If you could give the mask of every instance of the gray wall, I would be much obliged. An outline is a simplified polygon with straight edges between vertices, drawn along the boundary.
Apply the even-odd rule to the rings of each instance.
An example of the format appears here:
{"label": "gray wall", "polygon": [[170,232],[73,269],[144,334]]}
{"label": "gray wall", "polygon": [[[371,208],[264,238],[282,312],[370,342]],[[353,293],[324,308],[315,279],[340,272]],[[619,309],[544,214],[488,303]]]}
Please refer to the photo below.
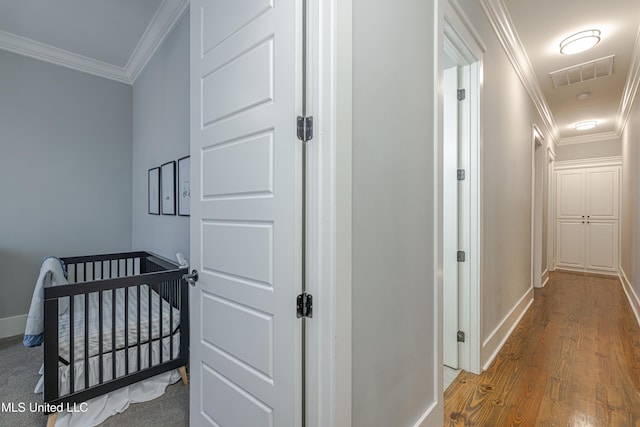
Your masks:
{"label": "gray wall", "polygon": [[434,394],[434,358],[438,343],[434,334],[434,314],[437,308],[435,291],[433,214],[435,197],[433,168],[434,130],[433,3],[412,0],[384,1],[353,0],[353,113],[352,178],[353,182],[352,217],[352,290],[354,295],[352,309],[352,426],[357,427],[413,426],[436,398]]}
{"label": "gray wall", "polygon": [[[532,102],[477,1],[459,2],[487,47],[483,62],[483,96],[481,110],[483,137],[481,175],[481,203],[482,274],[481,278],[482,328],[483,340],[493,333],[531,286],[531,252],[532,124],[536,124],[546,137],[542,144],[549,145],[551,141]],[[547,167],[545,160],[543,167],[544,175]]]}
{"label": "gray wall", "polygon": [[559,145],[556,150],[556,161],[577,160],[594,158],[618,156],[622,155],[622,145],[620,139],[614,139],[614,140],[564,145]]}
{"label": "gray wall", "polygon": [[132,245],[134,250],[148,250],[174,260],[176,252],[180,251],[189,257],[189,217],[157,215],[148,215],[148,170],[167,162],[176,160],[189,154],[190,135],[189,130],[190,103],[189,98],[189,14],[187,11],[155,53],[133,85],[133,224]]}
{"label": "gray wall", "polygon": [[47,255],[66,256],[131,250],[131,192],[131,143],[132,123],[130,86],[0,50],[0,295],[0,319],[27,313],[42,258]]}
{"label": "gray wall", "polygon": [[640,162],[640,101],[637,97],[622,137],[623,164],[622,169],[622,186],[621,241],[621,268],[635,291],[636,295],[640,297],[640,281],[638,260],[640,256],[640,185],[638,185]]}

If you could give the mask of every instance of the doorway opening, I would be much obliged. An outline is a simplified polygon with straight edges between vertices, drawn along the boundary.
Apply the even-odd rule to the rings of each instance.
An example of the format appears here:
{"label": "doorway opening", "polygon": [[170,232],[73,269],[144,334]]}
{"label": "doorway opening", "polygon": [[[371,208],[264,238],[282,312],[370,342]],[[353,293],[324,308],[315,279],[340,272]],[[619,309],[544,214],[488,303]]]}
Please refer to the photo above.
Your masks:
{"label": "doorway opening", "polygon": [[442,247],[440,257],[443,289],[442,306],[443,319],[442,328],[443,368],[447,373],[444,377],[444,389],[456,374],[443,366],[479,374],[481,370],[480,358],[481,340],[480,273],[481,257],[480,244],[480,97],[481,92],[482,56],[485,50],[479,38],[467,20],[456,9],[445,8],[443,48],[442,90],[443,126],[441,145],[441,165],[440,202]]}

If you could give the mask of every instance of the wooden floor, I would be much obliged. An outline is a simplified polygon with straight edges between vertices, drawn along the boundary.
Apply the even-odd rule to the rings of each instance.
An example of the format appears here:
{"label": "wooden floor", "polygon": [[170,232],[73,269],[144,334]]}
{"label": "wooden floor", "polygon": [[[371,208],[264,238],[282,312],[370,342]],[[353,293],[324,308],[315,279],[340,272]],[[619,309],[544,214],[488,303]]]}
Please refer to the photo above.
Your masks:
{"label": "wooden floor", "polygon": [[545,288],[535,290],[535,301],[489,369],[479,376],[462,372],[445,393],[445,426],[484,426],[491,427],[514,426],[584,426],[595,427],[640,426],[640,330],[627,301],[618,279],[595,277],[577,274],[555,272]]}

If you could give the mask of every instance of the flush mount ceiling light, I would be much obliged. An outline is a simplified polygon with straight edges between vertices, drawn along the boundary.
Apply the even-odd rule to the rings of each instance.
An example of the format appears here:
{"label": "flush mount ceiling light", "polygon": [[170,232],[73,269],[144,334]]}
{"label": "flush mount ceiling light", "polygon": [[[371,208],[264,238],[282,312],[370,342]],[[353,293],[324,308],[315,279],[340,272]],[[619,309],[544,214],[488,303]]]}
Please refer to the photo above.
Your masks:
{"label": "flush mount ceiling light", "polygon": [[560,51],[562,54],[569,55],[585,51],[593,47],[599,43],[601,31],[594,29],[576,33],[564,39],[560,44]]}
{"label": "flush mount ceiling light", "polygon": [[586,130],[588,130],[596,127],[597,125],[597,121],[593,120],[589,120],[591,121],[586,121],[575,124],[575,129],[579,131]]}
{"label": "flush mount ceiling light", "polygon": [[579,94],[575,97],[579,100],[584,100],[590,98],[591,94],[590,92],[583,92]]}

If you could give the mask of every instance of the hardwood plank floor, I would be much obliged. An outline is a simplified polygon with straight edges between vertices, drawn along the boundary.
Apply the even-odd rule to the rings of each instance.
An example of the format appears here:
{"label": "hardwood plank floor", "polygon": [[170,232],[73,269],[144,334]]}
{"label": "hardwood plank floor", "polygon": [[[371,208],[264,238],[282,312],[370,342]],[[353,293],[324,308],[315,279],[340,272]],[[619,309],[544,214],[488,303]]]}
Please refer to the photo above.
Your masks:
{"label": "hardwood plank floor", "polygon": [[535,290],[534,302],[489,369],[479,376],[462,371],[445,393],[445,426],[462,426],[497,427],[508,426],[611,427],[640,426],[640,330],[617,278],[596,277],[575,273],[554,272],[545,288]]}

